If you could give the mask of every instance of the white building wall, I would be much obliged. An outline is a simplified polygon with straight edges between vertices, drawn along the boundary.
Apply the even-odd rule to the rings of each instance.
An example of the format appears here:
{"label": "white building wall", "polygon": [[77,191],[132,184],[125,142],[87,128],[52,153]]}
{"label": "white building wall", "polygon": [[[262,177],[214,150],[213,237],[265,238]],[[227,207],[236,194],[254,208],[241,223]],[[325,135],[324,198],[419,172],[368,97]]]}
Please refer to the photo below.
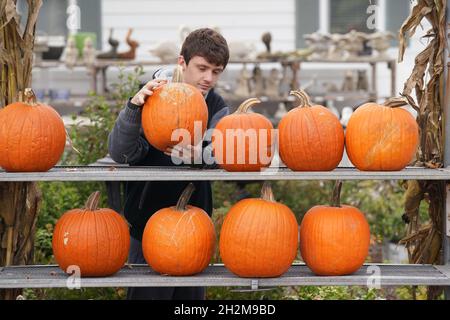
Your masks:
{"label": "white building wall", "polygon": [[[187,26],[193,29],[201,27],[218,27],[228,41],[243,41],[256,44],[259,50],[263,50],[264,47],[260,39],[262,34],[269,30],[272,34],[272,46],[274,50],[293,50],[295,45],[295,8],[293,0],[283,0],[279,1],[269,0],[192,0],[188,1],[182,0],[129,0],[125,2],[121,0],[102,0],[103,21],[103,43],[106,48],[110,27],[115,29],[115,38],[124,39],[128,28],[134,28],[134,38],[142,43],[139,49],[139,56],[145,58],[149,56],[148,49],[163,41],[172,41],[180,43],[179,30],[181,26]],[[122,50],[127,46],[123,45]]]}

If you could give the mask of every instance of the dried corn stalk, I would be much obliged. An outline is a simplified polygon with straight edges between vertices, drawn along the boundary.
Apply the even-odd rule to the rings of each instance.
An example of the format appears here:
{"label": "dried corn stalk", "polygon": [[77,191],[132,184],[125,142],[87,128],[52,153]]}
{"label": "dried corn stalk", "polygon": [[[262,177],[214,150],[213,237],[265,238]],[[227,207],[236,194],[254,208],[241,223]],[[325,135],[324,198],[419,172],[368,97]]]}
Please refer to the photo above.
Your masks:
{"label": "dried corn stalk", "polygon": [[[35,29],[39,10],[42,4],[42,0],[27,0],[28,8],[28,14],[24,30],[20,28],[19,18],[16,7],[17,0],[0,0],[0,108],[17,101],[19,92],[23,92],[25,88],[31,86],[31,75],[33,59],[33,50]],[[39,191],[35,183],[0,183],[0,265],[26,264],[32,262],[35,229],[39,199],[40,199]],[[14,299],[19,294],[21,290],[0,290],[0,299]]]}
{"label": "dried corn stalk", "polygon": [[[418,113],[417,120],[420,131],[420,144],[417,156],[417,165],[432,168],[438,168],[443,166],[444,150],[444,125],[443,120],[444,108],[444,54],[446,46],[446,0],[418,0],[410,15],[401,27],[399,37],[400,42],[399,63],[403,60],[406,44],[406,37],[411,37],[425,18],[432,26],[425,36],[428,40],[428,46],[416,58],[414,67],[410,76],[404,85],[403,96],[407,98],[410,104]],[[407,246],[410,263],[440,264],[442,256],[441,252],[442,236],[441,229],[445,195],[445,183],[430,181],[408,181],[405,197],[405,220],[408,224],[406,237],[400,242]],[[424,199],[429,205],[429,215],[430,221],[422,226],[419,216],[419,206]],[[437,288],[430,287],[428,291],[428,299],[434,299],[442,291]],[[416,100],[411,96],[414,90]]]}

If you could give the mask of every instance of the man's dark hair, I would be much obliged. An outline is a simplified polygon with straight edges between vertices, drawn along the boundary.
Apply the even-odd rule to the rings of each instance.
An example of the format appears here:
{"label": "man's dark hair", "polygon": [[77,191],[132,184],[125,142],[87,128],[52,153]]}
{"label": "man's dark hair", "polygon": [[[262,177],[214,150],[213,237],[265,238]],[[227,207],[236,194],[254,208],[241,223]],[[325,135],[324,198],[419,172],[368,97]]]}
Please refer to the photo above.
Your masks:
{"label": "man's dark hair", "polygon": [[229,52],[228,45],[225,39],[221,34],[210,28],[202,28],[193,31],[187,36],[182,46],[181,53],[187,65],[193,56],[200,56],[206,59],[209,63],[221,66],[226,67],[229,59]]}

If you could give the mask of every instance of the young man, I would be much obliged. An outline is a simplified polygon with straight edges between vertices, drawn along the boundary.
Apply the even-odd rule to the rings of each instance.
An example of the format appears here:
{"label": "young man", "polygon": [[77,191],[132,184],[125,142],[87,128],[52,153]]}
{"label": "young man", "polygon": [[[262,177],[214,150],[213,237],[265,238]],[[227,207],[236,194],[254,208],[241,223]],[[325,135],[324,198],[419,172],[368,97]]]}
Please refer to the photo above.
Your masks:
{"label": "young man", "polygon": [[[190,33],[183,44],[179,58],[177,63],[182,67],[184,81],[198,88],[205,97],[208,108],[208,128],[214,128],[218,121],[229,113],[229,109],[221,97],[215,93],[213,88],[227,64],[229,59],[229,52],[227,42],[220,34],[209,28],[201,28]],[[135,166],[174,166],[169,150],[165,152],[161,152],[150,145],[143,134],[141,126],[141,109],[146,99],[153,94],[153,90],[166,83],[166,79],[158,78],[168,72],[155,72],[154,79],[150,81],[133,97],[129,101],[125,108],[121,111],[113,129],[109,136],[109,151],[113,160],[119,163],[125,163]],[[189,181],[163,182],[149,182],[131,181],[126,183],[125,192],[126,198],[124,208],[124,215],[130,224],[131,244],[128,263],[146,263],[142,253],[142,235],[147,221],[152,214],[162,208],[174,206]],[[205,299],[205,289],[198,287],[158,287],[141,288],[128,288],[128,299]],[[210,182],[204,181],[194,182],[195,190],[189,204],[202,208],[210,215],[212,214],[212,194]],[[210,141],[205,139],[202,146],[211,149]]]}

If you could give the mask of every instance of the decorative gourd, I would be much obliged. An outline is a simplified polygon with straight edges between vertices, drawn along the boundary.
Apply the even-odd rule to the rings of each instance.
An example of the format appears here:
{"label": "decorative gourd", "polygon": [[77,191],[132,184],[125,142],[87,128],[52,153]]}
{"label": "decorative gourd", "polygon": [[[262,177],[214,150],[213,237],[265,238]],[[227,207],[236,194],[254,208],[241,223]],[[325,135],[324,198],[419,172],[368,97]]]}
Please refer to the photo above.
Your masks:
{"label": "decorative gourd", "polygon": [[53,235],[52,245],[55,258],[61,269],[66,272],[70,273],[74,270],[68,267],[75,266],[79,267],[81,276],[91,277],[92,276],[106,276],[114,274],[121,269],[127,260],[130,244],[130,238],[128,226],[124,218],[116,212],[107,208],[97,209],[100,193],[97,191],[92,194],[87,201],[84,209],[74,209],[64,213],[57,223]]}
{"label": "decorative gourd", "polygon": [[274,139],[272,123],[263,115],[256,113],[250,113],[249,108],[255,104],[262,102],[254,97],[243,102],[239,107],[236,112],[221,119],[217,124],[214,132],[212,136],[212,142],[215,158],[220,167],[228,171],[258,171],[270,165],[273,155]]}
{"label": "decorative gourd", "polygon": [[35,102],[36,98],[32,90],[28,88],[24,91],[24,96],[19,96],[20,101],[11,104],[0,110],[0,166],[10,172],[42,172],[51,169],[59,160],[64,150],[66,139],[66,133],[63,121],[59,114],[50,106]]}
{"label": "decorative gourd", "polygon": [[[201,142],[207,126],[208,118],[208,109],[204,97],[198,89],[191,85],[186,83],[182,83],[182,71],[181,66],[177,66],[174,73],[172,82],[166,84],[155,90],[152,96],[148,97],[144,105],[142,113],[142,124],[145,136],[151,145],[157,149],[164,152],[168,148],[178,144],[183,140],[182,136],[183,132],[176,133],[175,130],[180,129],[191,135],[182,142],[187,145],[195,145],[195,142]],[[198,122],[198,129],[194,130],[195,122]],[[174,139],[177,141],[172,141],[172,134],[175,133]],[[198,141],[195,141],[195,134],[197,134]]]}
{"label": "decorative gourd", "polygon": [[147,262],[153,270],[162,274],[181,276],[191,275],[202,272],[208,265],[214,252],[215,244],[215,229],[212,221],[205,211],[200,208],[188,205],[187,204],[194,190],[194,186],[191,182],[183,192],[176,206],[162,209],[153,214],[148,221],[144,230],[142,242],[142,246],[144,257]]}
{"label": "decorative gourd", "polygon": [[279,124],[279,148],[280,158],[287,167],[294,171],[330,171],[336,168],[342,159],[344,147],[344,130],[337,117],[328,109],[319,105],[312,105],[308,96],[303,90],[298,91],[293,91],[290,93],[300,99],[301,103],[299,106],[289,111],[282,119]]}
{"label": "decorative gourd", "polygon": [[296,257],[298,246],[298,225],[294,213],[285,205],[275,201],[270,185],[267,181],[263,186],[260,199],[244,199],[235,204],[226,215],[221,230],[219,245],[221,258],[227,268],[240,277],[278,277],[287,271]]}
{"label": "decorative gourd", "polygon": [[356,168],[363,171],[395,171],[404,169],[412,160],[417,149],[419,141],[419,128],[413,116],[406,109],[398,108],[408,104],[403,98],[395,98],[387,101],[383,106],[375,103],[368,103],[361,106],[353,113],[348,123],[346,131],[346,149],[349,158]]}
{"label": "decorative gourd", "polygon": [[334,192],[333,201],[335,203],[331,206],[315,206],[306,213],[301,223],[300,230],[300,251],[303,259],[307,266],[317,275],[330,276],[337,276],[351,274],[358,270],[363,264],[368,254],[369,249],[370,235],[369,226],[364,216],[357,208],[345,205],[341,206],[339,202],[339,195],[342,183],[338,182]]}

